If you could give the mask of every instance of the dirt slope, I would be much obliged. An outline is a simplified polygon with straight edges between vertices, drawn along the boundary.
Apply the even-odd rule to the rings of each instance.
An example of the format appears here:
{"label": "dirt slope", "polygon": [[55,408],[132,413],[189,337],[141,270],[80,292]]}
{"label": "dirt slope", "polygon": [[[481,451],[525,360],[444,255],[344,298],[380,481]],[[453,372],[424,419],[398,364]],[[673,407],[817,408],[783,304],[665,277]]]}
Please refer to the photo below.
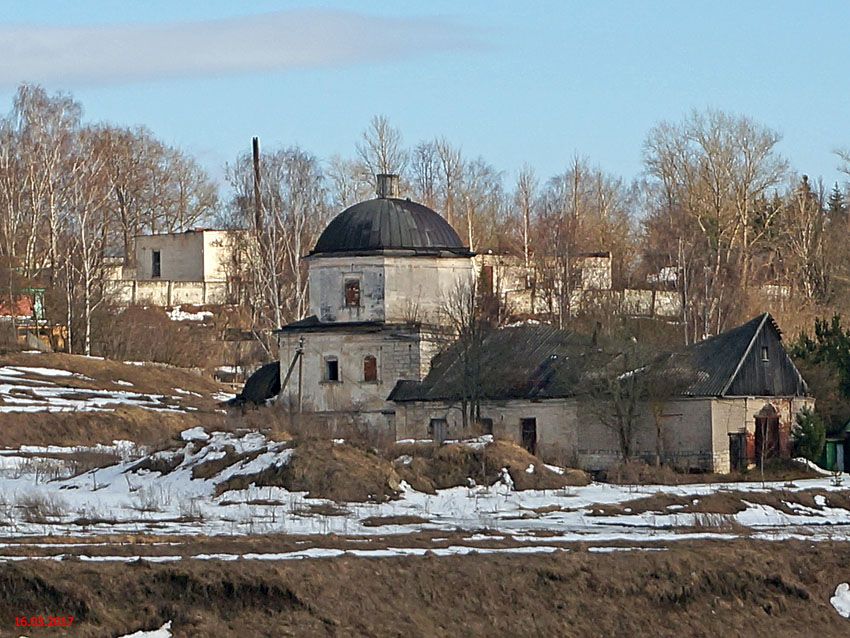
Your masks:
{"label": "dirt slope", "polygon": [[71,631],[50,628],[29,630],[30,636],[101,636],[157,627],[172,619],[175,636],[542,636],[776,637],[849,635],[850,621],[839,617],[828,601],[838,582],[847,581],[850,550],[842,544],[781,543],[714,542],[674,546],[669,551],[593,554],[576,547],[573,552],[548,555],[386,559],[323,559],[277,563],[264,561],[107,564],[47,561],[11,564],[0,570],[0,636],[19,635],[14,629],[15,615],[74,615],[77,619]]}

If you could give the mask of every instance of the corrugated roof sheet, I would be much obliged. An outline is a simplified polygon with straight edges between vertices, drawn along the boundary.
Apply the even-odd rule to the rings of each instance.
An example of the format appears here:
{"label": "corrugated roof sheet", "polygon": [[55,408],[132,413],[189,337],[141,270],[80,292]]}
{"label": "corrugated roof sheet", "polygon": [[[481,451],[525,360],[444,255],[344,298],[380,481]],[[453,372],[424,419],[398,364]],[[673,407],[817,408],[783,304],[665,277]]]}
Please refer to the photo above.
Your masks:
{"label": "corrugated roof sheet", "polygon": [[[607,364],[616,355],[603,353],[587,338],[547,325],[504,328],[488,335],[482,345],[481,366],[481,398],[495,400],[572,397],[580,391],[580,382],[587,373]],[[662,380],[672,375],[684,380],[696,379],[682,394],[686,396],[723,396],[733,380],[757,335],[768,325],[780,332],[770,314],[765,313],[738,327],[673,353],[661,354],[651,365],[640,368],[639,373],[658,375]],[[455,401],[460,399],[465,371],[457,344],[435,359],[430,372],[422,382],[399,381],[388,399],[398,401]]]}
{"label": "corrugated roof sheet", "polygon": [[[487,335],[481,346],[479,397],[493,400],[555,398],[573,395],[582,372],[588,363],[594,350],[588,338],[544,325],[535,325],[499,329]],[[388,399],[396,401],[415,401],[460,400],[464,381],[468,375],[461,353],[461,344],[456,344],[435,358],[430,372],[422,382],[399,381]]]}
{"label": "corrugated roof sheet", "polygon": [[678,369],[690,370],[698,379],[683,393],[687,396],[719,396],[723,395],[758,332],[767,321],[773,322],[772,317],[765,313],[738,327],[721,334],[691,345],[680,351],[669,355],[663,366],[666,372],[673,373]]}

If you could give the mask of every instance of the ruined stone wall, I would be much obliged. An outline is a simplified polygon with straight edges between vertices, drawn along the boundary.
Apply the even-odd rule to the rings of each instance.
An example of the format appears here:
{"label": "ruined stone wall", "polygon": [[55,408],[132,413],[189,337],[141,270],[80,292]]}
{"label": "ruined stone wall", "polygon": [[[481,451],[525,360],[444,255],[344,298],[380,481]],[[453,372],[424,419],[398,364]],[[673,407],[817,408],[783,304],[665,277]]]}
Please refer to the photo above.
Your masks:
{"label": "ruined stone wall", "polygon": [[[481,402],[481,417],[492,419],[494,437],[522,444],[521,429],[521,419],[536,419],[538,454],[547,460],[574,465],[578,436],[578,421],[576,415],[576,401],[572,399],[552,399],[540,401],[525,401]],[[461,439],[476,435],[478,431],[464,430],[460,403],[430,402],[403,402],[396,405],[396,434],[399,439],[429,439],[429,425],[432,419],[445,419],[447,423],[447,439]]]}
{"label": "ruined stone wall", "polygon": [[112,302],[119,305],[126,305],[137,304],[159,306],[220,304],[227,302],[228,289],[226,283],[216,282],[196,282],[149,280],[145,281],[127,280],[110,280],[105,283],[105,293]]}
{"label": "ruined stone wall", "polygon": [[[731,398],[714,399],[712,403],[712,431],[714,472],[729,472],[731,467],[729,434],[746,432],[749,447],[754,446],[755,430],[755,419],[765,406],[773,406],[779,418],[780,430],[780,440],[786,452],[790,452],[790,438],[797,414],[805,407],[814,408],[814,399],[810,397],[735,397]],[[748,455],[752,461],[754,450],[750,449]]]}
{"label": "ruined stone wall", "polygon": [[160,251],[160,263],[161,267],[159,279],[181,281],[204,281],[204,246],[203,233],[194,232],[135,237],[136,263],[136,276],[138,280],[149,280],[154,279],[152,269],[153,260],[152,256],[154,251]]}

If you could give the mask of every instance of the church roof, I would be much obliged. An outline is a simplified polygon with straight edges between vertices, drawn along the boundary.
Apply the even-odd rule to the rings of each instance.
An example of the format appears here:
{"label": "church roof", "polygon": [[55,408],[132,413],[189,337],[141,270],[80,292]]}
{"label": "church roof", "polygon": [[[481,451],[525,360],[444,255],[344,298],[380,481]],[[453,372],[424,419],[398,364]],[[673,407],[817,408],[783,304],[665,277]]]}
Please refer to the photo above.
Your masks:
{"label": "church roof", "polygon": [[332,220],[321,235],[310,255],[341,254],[373,254],[388,251],[413,251],[418,254],[471,256],[472,254],[449,223],[440,215],[424,205],[405,199],[386,197],[380,197],[350,206]]}

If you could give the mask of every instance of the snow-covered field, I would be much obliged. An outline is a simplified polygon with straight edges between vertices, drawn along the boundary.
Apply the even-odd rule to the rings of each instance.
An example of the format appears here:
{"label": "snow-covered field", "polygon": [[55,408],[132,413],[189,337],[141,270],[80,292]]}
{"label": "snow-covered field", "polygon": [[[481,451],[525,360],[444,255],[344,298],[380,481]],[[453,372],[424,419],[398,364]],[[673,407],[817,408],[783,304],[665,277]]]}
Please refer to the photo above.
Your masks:
{"label": "snow-covered field", "polygon": [[[12,454],[0,456],[0,522],[6,542],[0,546],[0,560],[20,559],[2,550],[34,536],[71,536],[92,540],[95,536],[136,534],[216,536],[278,534],[372,538],[392,536],[399,540],[376,549],[346,549],[314,547],[292,552],[189,554],[193,558],[280,560],[310,557],[419,555],[429,551],[438,556],[470,552],[551,552],[577,542],[593,544],[594,551],[613,551],[624,543],[662,549],[665,543],[683,540],[748,538],[765,539],[847,540],[850,535],[850,510],[828,506],[825,494],[846,493],[850,478],[845,475],[843,487],[829,477],[784,483],[735,483],[668,486],[620,486],[600,483],[546,491],[514,491],[503,481],[490,486],[460,487],[425,495],[402,483],[400,498],[380,503],[334,503],[277,487],[246,487],[222,490],[227,481],[287,464],[293,451],[290,443],[269,441],[261,434],[206,433],[199,427],[183,432],[184,447],[151,454],[141,468],[125,442],[116,442],[115,449],[128,457],[119,463],[70,478],[47,479],[48,474],[32,472]],[[775,491],[790,501],[781,509],[744,500],[744,511],[717,516],[683,512],[680,504],[648,511],[601,514],[598,508],[658,495],[684,498],[693,503],[719,493],[763,493]],[[228,456],[237,459],[206,478],[192,478],[198,468]],[[436,547],[407,546],[405,534],[430,533]],[[815,489],[814,507],[802,505],[787,495]],[[123,553],[114,555],[80,556],[84,560],[132,560],[136,555]],[[462,544],[440,544],[438,535],[465,532]],[[151,560],[180,560],[188,556],[184,553],[160,554]],[[388,521],[375,526],[374,519]]]}
{"label": "snow-covered field", "polygon": [[200,394],[173,387],[173,393],[148,393],[132,390],[133,383],[122,379],[113,379],[109,384],[120,388],[90,387],[96,384],[91,377],[64,369],[50,367],[5,365],[0,367],[0,413],[49,412],[86,412],[110,410],[119,407],[136,407],[154,411],[179,412],[193,411],[198,408],[186,404],[187,400]]}

